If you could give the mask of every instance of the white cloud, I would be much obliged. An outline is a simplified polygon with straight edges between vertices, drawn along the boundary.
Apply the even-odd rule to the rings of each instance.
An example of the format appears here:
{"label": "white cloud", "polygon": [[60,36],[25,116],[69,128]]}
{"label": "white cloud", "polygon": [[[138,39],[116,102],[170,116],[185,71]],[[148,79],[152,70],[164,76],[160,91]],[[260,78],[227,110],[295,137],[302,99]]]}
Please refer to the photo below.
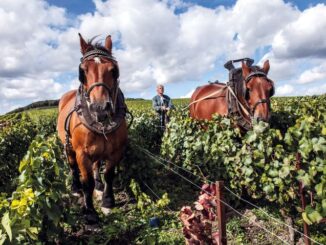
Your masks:
{"label": "white cloud", "polygon": [[28,79],[24,78],[25,79],[13,79],[11,80],[3,86],[0,93],[2,98],[11,99],[31,99],[36,98],[41,99],[54,98],[58,98],[62,90],[63,86],[60,84],[55,82],[51,79],[40,79],[36,81],[32,79]]}
{"label": "white cloud", "polygon": [[299,74],[298,67],[300,67],[300,60],[284,59],[282,59],[276,58],[273,51],[272,51],[265,54],[258,63],[262,65],[264,61],[268,59],[270,63],[270,70],[268,76],[274,80],[275,82],[282,81],[286,81],[291,80]]}
{"label": "white cloud", "polygon": [[292,85],[286,84],[282,86],[278,86],[276,89],[276,96],[286,96],[291,95],[294,91],[294,87]]}
{"label": "white cloud", "polygon": [[182,98],[190,98],[191,97],[195,90],[196,89],[193,89],[185,95],[183,96],[180,97]]}
{"label": "white cloud", "polygon": [[230,51],[232,57],[252,56],[256,49],[263,46],[270,45],[276,33],[277,33],[283,29],[285,24],[293,21],[301,14],[298,10],[289,4],[284,3],[282,0],[272,0],[268,1],[252,0],[238,0],[234,7],[226,18],[232,18],[232,24],[224,27],[233,29],[234,34],[238,34],[237,39],[231,47],[232,47]]}
{"label": "white cloud", "polygon": [[[87,39],[100,34],[99,40],[104,40],[106,34],[111,34],[114,42],[113,51],[119,62],[121,86],[125,93],[139,93],[151,87],[155,83],[169,83],[194,82],[217,70],[216,64],[220,64],[230,58],[252,57],[259,51],[262,57],[259,63],[269,58],[271,66],[269,77],[277,83],[277,95],[291,95],[299,92],[294,88],[296,83],[313,83],[311,90],[316,89],[316,82],[326,78],[323,60],[326,54],[326,32],[322,31],[326,28],[326,4],[317,5],[301,12],[294,6],[281,0],[262,1],[258,0],[238,0],[234,6],[226,8],[222,6],[212,9],[202,7],[179,0],[112,0],[108,1],[94,0],[96,8],[95,12],[81,15],[74,19],[68,19],[66,9],[48,5],[44,0],[0,0],[0,29],[2,53],[0,57],[0,78],[1,94],[7,105],[20,104],[15,100],[27,98],[33,100],[56,96],[78,85],[78,80],[69,78],[58,82],[58,77],[63,77],[66,72],[77,72],[80,55],[79,48],[78,31]],[[0,113],[6,112],[7,108],[0,108]],[[177,9],[183,9],[177,15]],[[303,94],[306,90],[298,90]]]}
{"label": "white cloud", "polygon": [[309,83],[311,83],[322,80],[326,80],[326,63],[324,66],[320,66],[304,71],[300,76],[298,80],[298,83],[304,84]]}
{"label": "white cloud", "polygon": [[281,29],[275,36],[273,42],[273,49],[276,56],[280,58],[291,58],[314,57],[318,57],[322,58],[326,57],[326,33],[321,30],[326,30],[326,8],[325,4],[319,4],[311,8],[309,8],[304,11],[293,21],[285,24],[284,28]]}
{"label": "white cloud", "polygon": [[302,95],[318,95],[325,94],[326,92],[326,84],[322,84],[322,85],[311,87],[307,87],[302,91]]}

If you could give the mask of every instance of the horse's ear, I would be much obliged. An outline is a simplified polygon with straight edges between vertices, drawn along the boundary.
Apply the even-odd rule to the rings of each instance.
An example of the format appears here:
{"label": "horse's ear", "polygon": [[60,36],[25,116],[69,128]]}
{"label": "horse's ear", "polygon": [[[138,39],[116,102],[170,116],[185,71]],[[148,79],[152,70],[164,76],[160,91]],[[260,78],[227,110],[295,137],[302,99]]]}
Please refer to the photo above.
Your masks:
{"label": "horse's ear", "polygon": [[78,33],[80,39],[80,43],[81,53],[84,55],[86,53],[88,46],[87,42],[85,41],[80,33]]}
{"label": "horse's ear", "polygon": [[268,74],[268,72],[270,68],[269,60],[267,60],[264,62],[263,69],[264,73],[267,74]]}
{"label": "horse's ear", "polygon": [[105,40],[105,48],[110,52],[108,53],[112,54],[112,42],[111,35],[108,35]]}
{"label": "horse's ear", "polygon": [[245,79],[250,73],[250,69],[247,65],[245,61],[244,63],[242,60],[242,74]]}

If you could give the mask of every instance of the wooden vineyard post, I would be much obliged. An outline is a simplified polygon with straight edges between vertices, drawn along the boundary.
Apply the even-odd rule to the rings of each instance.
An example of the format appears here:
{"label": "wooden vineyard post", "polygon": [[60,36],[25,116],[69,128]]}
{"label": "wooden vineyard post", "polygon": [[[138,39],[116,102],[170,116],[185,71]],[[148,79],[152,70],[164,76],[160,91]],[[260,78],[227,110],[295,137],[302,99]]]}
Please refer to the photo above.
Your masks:
{"label": "wooden vineyard post", "polygon": [[217,207],[217,216],[218,220],[219,236],[219,245],[225,245],[227,244],[226,229],[225,210],[224,201],[223,188],[224,190],[224,182],[222,181],[217,181],[216,183],[216,187]]}
{"label": "wooden vineyard post", "polygon": [[[301,206],[303,210],[304,210],[306,206],[306,202],[304,193],[304,189],[301,181],[299,181],[299,192],[301,200]],[[304,239],[305,245],[309,245],[311,244],[309,238],[308,240],[309,234],[309,227],[307,223],[303,220],[304,228],[304,235],[305,235]],[[300,170],[301,168],[301,157],[300,153],[297,153],[296,156],[296,166],[297,170]]]}

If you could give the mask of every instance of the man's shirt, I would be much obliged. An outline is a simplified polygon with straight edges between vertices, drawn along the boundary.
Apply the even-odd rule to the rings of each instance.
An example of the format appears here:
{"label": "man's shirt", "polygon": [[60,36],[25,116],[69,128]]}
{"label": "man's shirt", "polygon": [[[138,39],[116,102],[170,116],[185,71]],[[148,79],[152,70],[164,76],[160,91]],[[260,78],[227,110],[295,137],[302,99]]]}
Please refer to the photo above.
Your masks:
{"label": "man's shirt", "polygon": [[174,108],[173,107],[172,101],[169,96],[163,94],[163,96],[157,95],[153,97],[152,101],[152,105],[156,112],[161,113],[161,107],[164,106],[170,109]]}

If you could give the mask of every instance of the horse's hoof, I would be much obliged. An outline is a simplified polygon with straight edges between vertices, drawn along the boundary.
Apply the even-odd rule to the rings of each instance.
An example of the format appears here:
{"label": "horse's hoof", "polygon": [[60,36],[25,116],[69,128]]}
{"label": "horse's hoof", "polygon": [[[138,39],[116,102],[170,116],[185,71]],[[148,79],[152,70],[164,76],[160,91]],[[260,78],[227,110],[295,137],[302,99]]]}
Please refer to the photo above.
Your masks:
{"label": "horse's hoof", "polygon": [[104,184],[101,182],[96,180],[95,183],[95,189],[99,191],[102,191],[103,193],[104,189]]}
{"label": "horse's hoof", "polygon": [[101,201],[102,200],[103,192],[95,189],[93,193],[94,198],[98,201]]}
{"label": "horse's hoof", "polygon": [[89,225],[91,224],[86,224],[85,226],[85,230],[93,232],[97,232],[101,231],[101,228],[99,224],[93,224]]}
{"label": "horse's hoof", "polygon": [[78,197],[82,195],[81,188],[76,187],[78,186],[72,185],[71,188],[71,192],[73,196]]}
{"label": "horse's hoof", "polygon": [[111,208],[115,207],[115,200],[113,198],[109,198],[103,199],[102,197],[102,207],[105,208]]}
{"label": "horse's hoof", "polygon": [[72,192],[71,195],[78,198],[82,196],[82,193],[80,192]]}
{"label": "horse's hoof", "polygon": [[88,214],[87,216],[86,214],[85,220],[86,218],[86,223],[89,225],[98,224],[99,220],[99,217],[95,214]]}
{"label": "horse's hoof", "polygon": [[96,212],[94,211],[90,211],[92,212],[87,212],[84,214],[85,220],[87,225],[93,225],[98,223],[99,222],[99,218]]}
{"label": "horse's hoof", "polygon": [[101,207],[101,209],[102,213],[106,216],[110,214],[111,213],[111,209],[109,208]]}

